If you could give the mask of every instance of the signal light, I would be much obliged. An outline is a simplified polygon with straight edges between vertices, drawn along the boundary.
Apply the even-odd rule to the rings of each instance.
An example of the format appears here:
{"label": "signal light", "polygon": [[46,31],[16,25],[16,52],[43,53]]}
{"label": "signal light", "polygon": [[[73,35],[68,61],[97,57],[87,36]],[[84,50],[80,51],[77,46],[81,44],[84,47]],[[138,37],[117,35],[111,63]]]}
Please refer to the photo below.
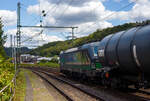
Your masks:
{"label": "signal light", "polygon": [[105,74],[106,79],[107,78],[109,78],[109,73],[107,71]]}

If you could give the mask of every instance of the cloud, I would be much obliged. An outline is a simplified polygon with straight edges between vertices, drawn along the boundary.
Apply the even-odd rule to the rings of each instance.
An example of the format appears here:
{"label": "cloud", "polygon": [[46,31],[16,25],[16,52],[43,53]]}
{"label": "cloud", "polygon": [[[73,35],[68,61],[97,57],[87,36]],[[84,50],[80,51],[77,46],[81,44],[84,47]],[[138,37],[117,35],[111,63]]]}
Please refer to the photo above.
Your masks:
{"label": "cloud", "polygon": [[[150,19],[150,11],[149,13],[150,9],[150,1],[148,0],[130,0],[130,2],[134,2],[134,4],[132,8],[130,8],[132,9],[128,11],[124,11],[114,12],[116,11],[112,12],[115,13],[111,18],[110,16],[109,20],[116,19],[122,20],[123,21],[124,20],[132,22],[138,21],[142,21],[145,20]],[[110,13],[112,13],[111,11]]]}
{"label": "cloud", "polygon": [[[83,29],[84,30],[83,28],[86,28],[83,26],[90,26],[88,25],[93,23],[91,22],[95,22],[100,19],[103,18],[104,15],[107,15],[105,14],[110,12],[108,11],[107,11],[102,3],[103,2],[106,0],[75,0],[71,2],[68,2],[68,0],[64,0],[58,3],[59,0],[39,0],[41,9],[44,10],[46,11],[44,12],[48,12],[47,16],[45,17],[43,21],[43,25],[56,26],[76,26],[80,27],[78,29],[79,31]],[[33,14],[40,14],[39,9],[39,4],[35,5],[33,5],[28,7],[27,9],[28,13]],[[101,28],[111,27],[112,25],[112,24],[106,21],[100,21],[102,22],[100,26],[95,25],[93,28],[97,28],[97,29]],[[60,30],[56,29],[52,29],[48,31],[71,31],[67,29]],[[84,32],[88,34],[90,32]],[[91,31],[95,31],[96,29],[95,29]],[[51,9],[52,8],[54,9]]]}
{"label": "cloud", "polygon": [[134,6],[133,7],[131,11],[129,11],[130,19],[133,19],[135,21],[139,21],[143,20],[150,19],[150,11],[149,13],[150,9],[150,1],[148,0],[138,0]]}
{"label": "cloud", "polygon": [[[60,41],[64,40],[62,39],[57,36],[51,35],[53,36],[48,35],[45,33],[43,32],[41,35],[40,32],[42,30],[38,29],[28,29],[24,28],[24,30],[22,27],[21,33],[22,31],[21,36],[22,36],[21,38],[22,46],[30,47],[35,46],[40,46],[49,42],[58,41]],[[9,30],[3,34],[7,35],[8,39],[7,37],[7,41],[5,45],[7,47],[11,46],[10,45],[10,35],[11,35],[15,36],[17,31],[16,29],[11,29]],[[32,45],[32,46],[29,45],[33,44]],[[14,38],[13,39],[14,41]]]}
{"label": "cloud", "polygon": [[[108,0],[73,0],[72,2],[67,0],[39,0],[41,9],[48,13],[46,17],[43,20],[43,25],[54,26],[78,26],[78,33],[77,31],[78,36],[83,36],[88,35],[88,34],[93,32],[98,29],[101,29],[114,26],[109,22],[112,20],[117,20],[129,22],[142,21],[150,18],[150,1],[148,0],[129,0],[129,2],[134,2],[131,9],[127,11],[121,10],[123,11],[114,11],[106,9],[106,7],[102,3]],[[32,5],[27,8],[27,11],[31,14],[40,14],[39,11],[39,4],[35,4],[37,5]],[[72,30],[64,29],[52,29],[48,30],[47,28],[47,31],[52,31],[60,32],[62,31],[69,32]],[[116,2],[120,2],[122,0],[115,0]],[[84,35],[79,35],[82,34]]]}
{"label": "cloud", "polygon": [[17,21],[17,16],[16,11],[2,10],[0,10],[0,16],[2,19],[2,21],[5,27],[6,26],[15,25]]}

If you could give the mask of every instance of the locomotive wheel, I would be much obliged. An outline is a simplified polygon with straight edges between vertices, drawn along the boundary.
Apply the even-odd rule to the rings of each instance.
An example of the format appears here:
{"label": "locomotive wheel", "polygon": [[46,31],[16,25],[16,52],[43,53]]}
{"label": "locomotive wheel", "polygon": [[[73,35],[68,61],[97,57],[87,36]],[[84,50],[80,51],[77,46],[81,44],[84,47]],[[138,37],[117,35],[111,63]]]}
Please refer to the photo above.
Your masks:
{"label": "locomotive wheel", "polygon": [[118,79],[114,78],[113,77],[110,84],[111,88],[114,88],[115,89],[119,87]]}
{"label": "locomotive wheel", "polygon": [[134,86],[137,90],[140,89],[140,86],[137,84],[134,85]]}

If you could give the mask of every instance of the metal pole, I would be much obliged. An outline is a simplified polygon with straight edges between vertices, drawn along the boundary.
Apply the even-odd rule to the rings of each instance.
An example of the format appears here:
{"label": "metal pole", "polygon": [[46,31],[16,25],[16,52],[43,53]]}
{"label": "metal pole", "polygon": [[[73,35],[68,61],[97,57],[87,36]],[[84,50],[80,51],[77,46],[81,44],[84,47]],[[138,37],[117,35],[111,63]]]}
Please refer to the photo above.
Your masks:
{"label": "metal pole", "polygon": [[72,41],[74,38],[74,28],[72,28]]}
{"label": "metal pole", "polygon": [[12,35],[10,35],[10,42],[11,54],[11,58],[13,58],[13,48],[12,39]]}
{"label": "metal pole", "polygon": [[20,2],[18,2],[17,7],[17,31],[16,35],[17,41],[17,52],[16,50],[17,56],[17,64],[20,63],[20,53],[21,41],[21,37],[20,24],[20,10],[21,6],[20,8]]}
{"label": "metal pole", "polygon": [[72,28],[72,47],[74,44],[74,36],[75,38],[74,33],[74,28]]}
{"label": "metal pole", "polygon": [[15,39],[16,41],[16,36],[14,36],[14,61],[15,68],[15,72],[16,74],[17,65],[17,61],[16,48],[16,44],[15,43],[16,43]]}

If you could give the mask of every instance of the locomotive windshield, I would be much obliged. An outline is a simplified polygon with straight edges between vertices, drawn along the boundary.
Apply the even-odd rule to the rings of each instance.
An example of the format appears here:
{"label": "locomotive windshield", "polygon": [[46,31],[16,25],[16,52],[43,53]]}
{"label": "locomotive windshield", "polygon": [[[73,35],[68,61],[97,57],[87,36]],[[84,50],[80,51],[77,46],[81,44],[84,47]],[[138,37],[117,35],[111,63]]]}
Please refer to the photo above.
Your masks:
{"label": "locomotive windshield", "polygon": [[95,46],[94,48],[93,46],[94,56],[98,56],[98,46]]}

